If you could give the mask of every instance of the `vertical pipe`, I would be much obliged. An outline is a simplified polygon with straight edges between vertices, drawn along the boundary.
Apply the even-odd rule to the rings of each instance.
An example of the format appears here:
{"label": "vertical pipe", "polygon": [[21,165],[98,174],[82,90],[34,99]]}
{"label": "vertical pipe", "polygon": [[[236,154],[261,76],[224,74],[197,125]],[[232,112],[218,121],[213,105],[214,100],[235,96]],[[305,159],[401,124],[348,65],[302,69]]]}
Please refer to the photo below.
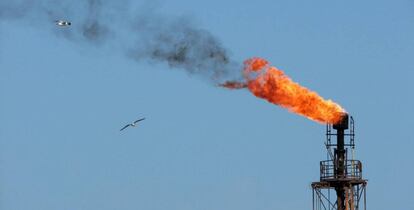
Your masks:
{"label": "vertical pipe", "polygon": [[345,191],[345,201],[344,199],[345,206],[345,210],[349,210],[349,191],[347,188]]}
{"label": "vertical pipe", "polygon": [[364,185],[364,210],[366,210],[366,185]]}
{"label": "vertical pipe", "polygon": [[312,188],[312,206],[313,208],[311,209],[315,210],[315,198],[314,194],[315,190],[313,186],[312,185],[313,190]]}
{"label": "vertical pipe", "polygon": [[338,160],[337,171],[337,178],[344,178],[345,176],[345,157],[344,138],[344,129],[340,128],[340,130],[338,127],[337,132],[337,156]]}
{"label": "vertical pipe", "polygon": [[[336,124],[333,125],[333,129],[337,130],[337,145],[334,163],[335,167],[334,174],[335,172],[335,177],[336,179],[345,178],[346,174],[345,173],[345,152],[346,154],[345,147],[345,130],[348,129],[348,116],[345,112],[341,120],[341,121]],[[346,209],[345,200],[345,194],[346,186],[340,181],[339,180],[335,188],[337,196],[337,210],[344,210]]]}
{"label": "vertical pipe", "polygon": [[331,210],[331,206],[330,202],[331,200],[330,192],[330,188],[328,188],[328,199],[329,201],[328,210]]}
{"label": "vertical pipe", "polygon": [[351,193],[350,200],[350,208],[351,210],[355,210],[355,200],[354,196],[355,194],[354,190],[354,186],[350,185],[350,195]]}
{"label": "vertical pipe", "polygon": [[[344,178],[345,176],[345,158],[344,137],[344,129],[338,127],[337,132],[337,165],[337,171],[336,178]],[[339,183],[340,187],[339,185],[336,190],[338,198],[338,210],[344,210],[346,209],[345,194],[345,190],[343,185]]]}

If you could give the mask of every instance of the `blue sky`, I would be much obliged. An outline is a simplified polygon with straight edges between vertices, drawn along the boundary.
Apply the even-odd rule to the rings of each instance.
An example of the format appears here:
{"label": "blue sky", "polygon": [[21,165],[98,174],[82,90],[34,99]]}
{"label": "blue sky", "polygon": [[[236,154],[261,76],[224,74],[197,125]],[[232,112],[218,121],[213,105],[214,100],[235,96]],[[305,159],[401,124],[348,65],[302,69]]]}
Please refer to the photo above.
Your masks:
{"label": "blue sky", "polygon": [[[135,62],[119,50],[124,40],[135,36],[122,30],[123,25],[119,25],[121,37],[103,46],[67,39],[39,14],[31,14],[29,18],[13,19],[1,19],[0,27],[0,208],[10,210],[73,210],[113,210],[117,209],[180,210],[216,209],[237,210],[258,209],[299,210],[311,208],[311,182],[319,180],[319,161],[327,157],[323,146],[325,127],[253,96],[246,90],[231,91],[216,87],[204,79],[190,75],[179,69],[172,69],[165,63]],[[414,29],[414,3],[408,0],[386,1],[255,1],[249,2],[212,0],[203,2],[178,0],[153,3],[138,2],[130,5],[132,13],[142,11],[143,4],[172,19],[184,16],[194,21],[195,25],[212,33],[231,54],[233,59],[240,62],[252,56],[261,56],[285,72],[294,80],[343,106],[356,120],[357,157],[364,163],[364,177],[368,179],[368,209],[414,209],[410,196],[414,183],[412,177],[414,170],[412,151],[414,144],[410,131],[414,121],[413,77]],[[139,127],[119,132],[121,126],[139,117],[148,118]],[[71,6],[77,9],[82,2],[72,1]]]}

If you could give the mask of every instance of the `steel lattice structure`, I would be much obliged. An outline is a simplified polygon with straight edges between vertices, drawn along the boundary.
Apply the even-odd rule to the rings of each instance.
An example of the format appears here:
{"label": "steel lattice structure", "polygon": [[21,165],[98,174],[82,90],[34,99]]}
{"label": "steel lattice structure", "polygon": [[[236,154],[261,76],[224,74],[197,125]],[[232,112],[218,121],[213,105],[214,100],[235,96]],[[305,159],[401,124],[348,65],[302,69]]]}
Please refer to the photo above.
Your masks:
{"label": "steel lattice structure", "polygon": [[[327,151],[327,159],[323,161],[320,161],[320,181],[312,183],[313,210],[366,210],[366,192],[367,180],[363,179],[362,174],[362,162],[354,159],[355,137],[354,121],[352,117],[350,117],[350,121],[348,115],[344,115],[340,123],[332,125],[328,124],[326,127],[326,136],[327,138],[325,144]],[[331,139],[336,136],[336,142],[332,143]],[[350,127],[349,133],[344,132]],[[351,151],[351,156],[349,156],[349,151]],[[336,133],[332,131],[336,129]]]}

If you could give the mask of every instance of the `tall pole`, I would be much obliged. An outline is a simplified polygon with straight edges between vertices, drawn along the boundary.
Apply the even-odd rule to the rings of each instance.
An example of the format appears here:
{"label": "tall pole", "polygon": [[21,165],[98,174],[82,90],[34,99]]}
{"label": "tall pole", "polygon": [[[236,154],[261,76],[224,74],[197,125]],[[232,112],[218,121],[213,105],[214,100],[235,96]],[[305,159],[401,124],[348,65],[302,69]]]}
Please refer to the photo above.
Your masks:
{"label": "tall pole", "polygon": [[[335,151],[335,158],[334,163],[335,169],[334,174],[335,172],[335,178],[338,179],[345,178],[346,176],[346,168],[345,152],[346,154],[345,148],[345,144],[344,140],[345,136],[345,130],[348,129],[348,116],[349,115],[345,114],[344,115],[339,123],[333,125],[333,129],[337,130],[337,147]],[[335,189],[337,196],[337,210],[345,210],[346,205],[345,204],[345,196],[346,186],[340,181],[339,180],[335,188]]]}

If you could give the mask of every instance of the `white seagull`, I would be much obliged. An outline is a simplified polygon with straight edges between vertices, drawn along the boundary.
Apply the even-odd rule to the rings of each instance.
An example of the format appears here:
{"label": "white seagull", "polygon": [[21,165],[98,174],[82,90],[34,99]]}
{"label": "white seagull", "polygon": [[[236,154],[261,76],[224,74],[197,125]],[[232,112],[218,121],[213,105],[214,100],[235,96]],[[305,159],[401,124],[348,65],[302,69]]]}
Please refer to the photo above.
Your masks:
{"label": "white seagull", "polygon": [[56,25],[64,27],[72,25],[71,24],[71,22],[63,20],[57,20],[55,21]]}
{"label": "white seagull", "polygon": [[137,123],[143,120],[145,120],[145,118],[140,118],[142,119],[139,119],[135,121],[132,123],[126,125],[122,128],[119,130],[121,131],[125,129],[130,126],[134,127],[137,126]]}

